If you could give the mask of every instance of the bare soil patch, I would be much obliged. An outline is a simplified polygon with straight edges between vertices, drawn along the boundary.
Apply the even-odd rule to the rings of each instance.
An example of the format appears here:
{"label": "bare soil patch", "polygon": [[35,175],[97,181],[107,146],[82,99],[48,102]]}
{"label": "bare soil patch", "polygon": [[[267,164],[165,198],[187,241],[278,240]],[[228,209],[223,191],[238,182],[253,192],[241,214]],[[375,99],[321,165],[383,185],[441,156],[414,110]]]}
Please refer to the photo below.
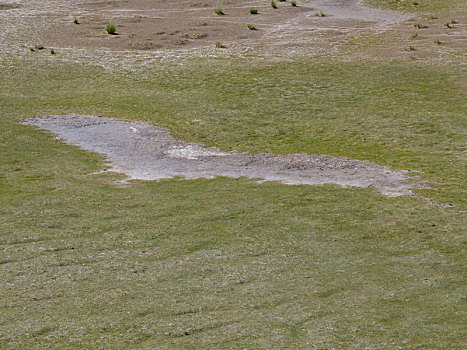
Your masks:
{"label": "bare soil patch", "polygon": [[[116,1],[88,1],[81,3],[75,15],[79,20],[79,25],[73,24],[73,17],[51,26],[44,36],[44,41],[49,45],[57,47],[103,47],[116,50],[136,49],[140,50],[188,48],[192,47],[213,46],[219,42],[229,47],[259,45],[266,48],[278,48],[307,47],[316,50],[327,50],[338,42],[343,42],[346,37],[355,35],[359,31],[370,28],[386,29],[390,26],[404,21],[408,17],[398,12],[366,8],[362,5],[360,0],[343,0],[299,2],[297,7],[292,7],[289,1],[276,2],[278,9],[272,9],[270,1],[233,0],[220,2],[224,15],[217,15],[214,11],[217,4],[211,1],[185,0],[166,1],[158,0]],[[110,36],[105,31],[105,25],[110,22],[116,25],[118,35]],[[258,9],[258,14],[254,15],[250,14],[251,7]],[[248,24],[253,24],[257,30],[248,30]],[[315,16],[322,12],[324,16]]]}
{"label": "bare soil patch", "polygon": [[346,187],[374,187],[383,194],[389,196],[411,195],[410,185],[404,171],[398,171],[369,162],[322,155],[295,154],[283,156],[265,153],[255,154],[232,152],[223,152],[216,148],[207,148],[195,143],[189,143],[173,139],[168,130],[142,123],[126,122],[115,119],[80,115],[66,115],[64,116],[47,116],[28,119],[24,124],[36,126],[52,132],[69,144],[78,146],[84,149],[102,154],[110,160],[112,170],[127,174],[131,179],[156,180],[177,177],[191,179],[223,176],[235,178],[244,177],[266,181],[278,181],[286,184],[295,185],[303,184],[310,185],[335,184]]}

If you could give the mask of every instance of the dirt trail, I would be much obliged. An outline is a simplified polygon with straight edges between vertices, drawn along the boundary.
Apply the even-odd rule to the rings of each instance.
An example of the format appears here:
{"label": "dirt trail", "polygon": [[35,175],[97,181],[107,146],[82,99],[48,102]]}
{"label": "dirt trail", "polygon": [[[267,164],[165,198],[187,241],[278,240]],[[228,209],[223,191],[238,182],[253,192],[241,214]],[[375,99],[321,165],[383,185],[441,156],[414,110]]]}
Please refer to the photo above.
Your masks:
{"label": "dirt trail", "polygon": [[131,179],[152,180],[164,179],[179,176],[189,179],[223,176],[235,178],[244,177],[268,181],[277,181],[287,184],[305,184],[310,185],[335,184],[347,187],[373,187],[387,196],[411,195],[410,186],[403,171],[397,171],[368,162],[339,157],[316,155],[296,154],[284,156],[263,153],[255,154],[232,152],[222,152],[215,148],[205,148],[198,144],[179,141],[172,138],[168,130],[141,123],[133,123],[93,116],[73,115],[49,116],[28,119],[24,124],[33,125],[52,132],[69,144],[79,146],[84,149],[102,154],[109,159],[113,170],[127,174]]}

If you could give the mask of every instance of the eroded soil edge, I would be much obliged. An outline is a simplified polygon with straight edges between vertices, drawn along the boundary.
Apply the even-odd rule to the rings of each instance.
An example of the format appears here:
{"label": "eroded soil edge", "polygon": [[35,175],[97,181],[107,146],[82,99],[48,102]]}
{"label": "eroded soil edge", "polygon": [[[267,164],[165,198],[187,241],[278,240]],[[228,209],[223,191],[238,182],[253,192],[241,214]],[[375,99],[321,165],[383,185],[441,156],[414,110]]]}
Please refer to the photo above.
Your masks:
{"label": "eroded soil edge", "polygon": [[168,130],[141,123],[120,121],[116,119],[82,115],[32,117],[23,124],[32,125],[52,132],[69,144],[104,155],[110,161],[112,170],[126,174],[130,179],[149,180],[159,180],[178,176],[190,179],[224,176],[235,178],[244,177],[266,181],[276,181],[292,185],[304,184],[309,185],[336,184],[345,187],[374,187],[383,194],[389,196],[411,195],[411,185],[403,171],[397,171],[370,162],[320,155],[296,154],[283,156],[264,153],[255,154],[232,152],[222,152],[216,148],[207,148],[198,144],[179,141],[172,138]]}

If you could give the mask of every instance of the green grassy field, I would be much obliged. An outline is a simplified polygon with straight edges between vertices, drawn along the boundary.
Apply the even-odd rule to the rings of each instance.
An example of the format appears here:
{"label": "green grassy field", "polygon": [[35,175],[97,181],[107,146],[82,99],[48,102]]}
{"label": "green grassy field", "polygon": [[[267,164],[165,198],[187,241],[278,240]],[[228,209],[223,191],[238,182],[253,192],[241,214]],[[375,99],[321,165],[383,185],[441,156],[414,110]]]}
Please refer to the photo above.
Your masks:
{"label": "green grassy field", "polygon": [[[16,61],[0,73],[0,205],[1,283],[0,342],[2,348],[133,348],[249,348],[438,348],[461,349],[465,344],[466,289],[465,250],[465,68],[447,65],[433,66],[402,61],[390,63],[326,61],[300,58],[276,63],[258,60],[200,60],[129,72],[115,72],[79,65]],[[177,138],[240,151],[286,153],[306,152],[346,156],[404,169],[418,170],[412,181],[430,181],[429,188],[415,192],[425,198],[405,197],[389,199],[372,190],[329,186],[290,186],[224,178],[191,181],[176,179],[157,182],[135,182],[127,188],[113,184],[124,176],[110,173],[93,174],[105,167],[104,158],[61,143],[50,133],[17,123],[31,115],[84,113],[144,121],[169,128]]]}

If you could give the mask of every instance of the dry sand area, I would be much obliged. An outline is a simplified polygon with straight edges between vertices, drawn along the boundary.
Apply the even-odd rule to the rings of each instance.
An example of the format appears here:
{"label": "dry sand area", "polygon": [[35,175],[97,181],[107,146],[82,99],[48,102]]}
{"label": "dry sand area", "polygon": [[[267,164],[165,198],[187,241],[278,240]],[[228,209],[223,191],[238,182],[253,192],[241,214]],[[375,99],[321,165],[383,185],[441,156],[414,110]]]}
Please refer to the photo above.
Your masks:
{"label": "dry sand area", "polygon": [[127,174],[130,179],[149,180],[157,180],[175,177],[181,177],[189,179],[223,176],[235,178],[244,177],[266,181],[277,181],[292,185],[304,184],[309,185],[335,184],[347,187],[373,187],[385,195],[391,196],[410,195],[410,186],[404,173],[368,162],[339,157],[299,154],[281,156],[264,153],[254,154],[231,152],[222,152],[215,148],[206,148],[198,144],[179,141],[172,138],[167,130],[142,123],[133,123],[95,116],[73,115],[51,116],[28,119],[25,123],[51,131],[68,143],[106,156],[111,161],[111,170]]}
{"label": "dry sand area", "polygon": [[[361,31],[369,28],[380,30],[406,20],[407,16],[395,12],[364,7],[359,0],[343,0],[302,2],[297,0],[297,7],[292,7],[290,1],[276,1],[277,8],[273,9],[269,0],[252,1],[248,0],[226,0],[219,2],[204,0],[176,0],[172,1],[158,0],[118,0],[96,1],[84,1],[65,3],[45,2],[22,2],[4,3],[1,9],[5,17],[7,12],[16,26],[9,30],[14,31],[20,22],[39,14],[48,16],[50,20],[44,23],[44,30],[34,31],[38,41],[49,47],[63,48],[78,47],[108,48],[115,50],[138,50],[179,49],[208,46],[213,47],[217,42],[230,48],[256,45],[265,48],[306,48],[313,51],[329,50],[332,46]],[[105,30],[107,23],[114,23],[116,27],[116,35],[108,35]],[[225,14],[217,15],[214,10],[219,5]],[[250,8],[257,8],[258,14],[250,14]],[[257,30],[248,30],[248,24],[254,24]],[[24,26],[20,31],[27,32],[28,28]],[[325,13],[324,18],[316,15],[320,13]]]}

